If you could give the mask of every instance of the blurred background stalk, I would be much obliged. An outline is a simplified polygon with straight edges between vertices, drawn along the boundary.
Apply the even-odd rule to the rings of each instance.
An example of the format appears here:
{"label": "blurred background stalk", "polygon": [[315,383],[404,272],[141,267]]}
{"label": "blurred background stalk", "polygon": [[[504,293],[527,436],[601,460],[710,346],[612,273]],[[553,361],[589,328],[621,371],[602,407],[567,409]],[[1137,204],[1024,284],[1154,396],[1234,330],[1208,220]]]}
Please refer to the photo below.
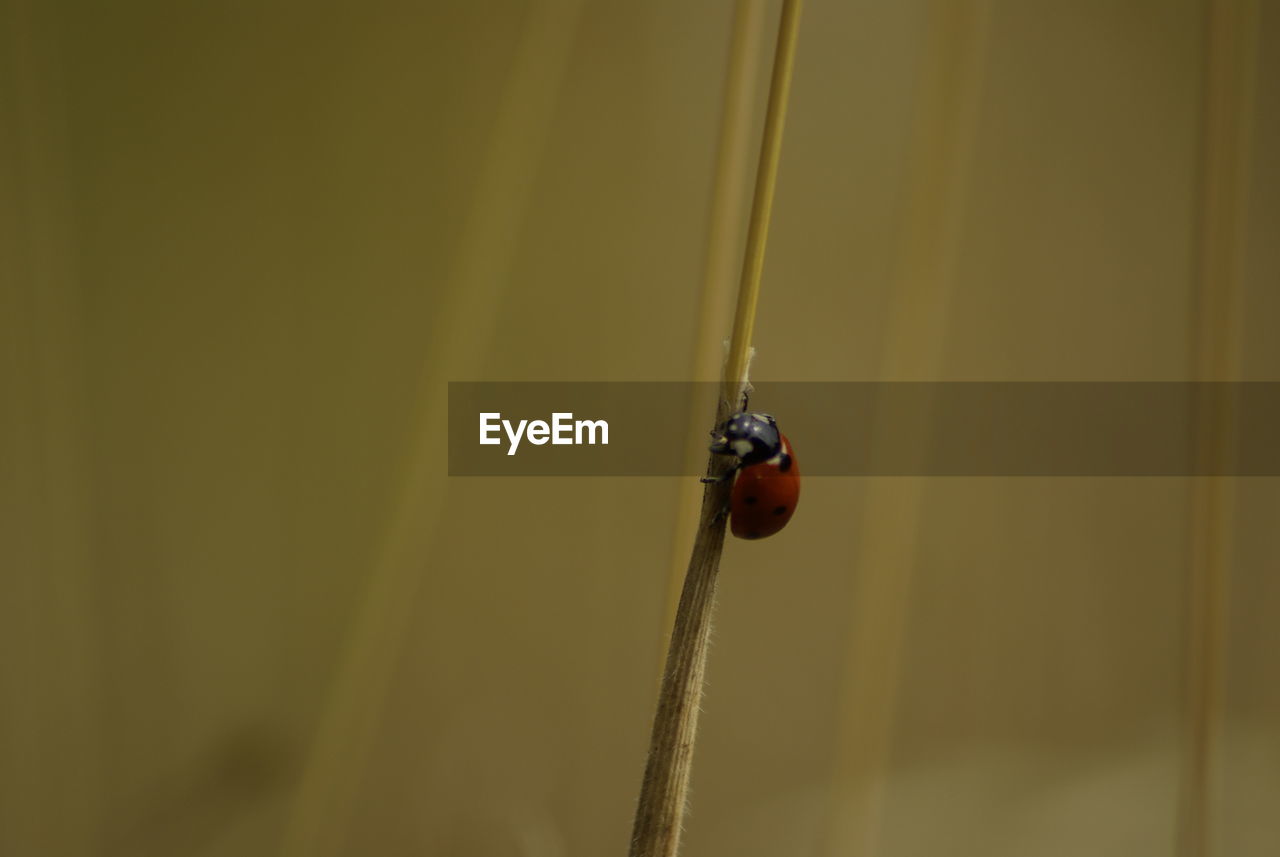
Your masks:
{"label": "blurred background stalk", "polygon": [[[1210,0],[1205,11],[1205,60],[1201,153],[1198,263],[1192,332],[1193,375],[1204,382],[1242,380],[1241,349],[1242,238],[1240,225],[1248,215],[1259,14],[1254,0]],[[1217,828],[1222,818],[1222,738],[1224,728],[1231,550],[1237,479],[1205,478],[1194,480],[1190,524],[1190,562],[1187,665],[1187,737],[1180,810],[1179,853],[1188,857],[1208,857],[1225,852]],[[1238,407],[1229,392],[1213,392],[1196,402],[1196,455],[1207,471],[1232,461],[1238,429]]]}

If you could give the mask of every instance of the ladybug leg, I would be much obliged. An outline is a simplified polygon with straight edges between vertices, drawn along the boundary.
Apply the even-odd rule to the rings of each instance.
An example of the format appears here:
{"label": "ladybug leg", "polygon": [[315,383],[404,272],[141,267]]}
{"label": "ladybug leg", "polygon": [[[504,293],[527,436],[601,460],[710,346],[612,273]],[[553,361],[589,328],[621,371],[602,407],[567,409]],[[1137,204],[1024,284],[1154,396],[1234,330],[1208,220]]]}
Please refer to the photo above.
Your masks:
{"label": "ladybug leg", "polygon": [[699,481],[705,484],[721,484],[731,480],[736,474],[739,468],[733,467],[725,473],[718,477],[702,477]]}

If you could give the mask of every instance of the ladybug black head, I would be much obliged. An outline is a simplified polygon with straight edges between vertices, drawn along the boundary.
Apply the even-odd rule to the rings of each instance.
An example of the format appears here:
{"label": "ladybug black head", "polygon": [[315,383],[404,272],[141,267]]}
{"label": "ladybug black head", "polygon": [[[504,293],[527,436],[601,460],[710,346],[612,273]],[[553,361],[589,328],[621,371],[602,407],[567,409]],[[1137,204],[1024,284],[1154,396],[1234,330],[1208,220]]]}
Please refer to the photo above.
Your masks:
{"label": "ladybug black head", "polygon": [[710,447],[712,453],[734,455],[745,465],[771,459],[781,448],[781,441],[775,418],[768,414],[748,412],[734,414],[720,429]]}

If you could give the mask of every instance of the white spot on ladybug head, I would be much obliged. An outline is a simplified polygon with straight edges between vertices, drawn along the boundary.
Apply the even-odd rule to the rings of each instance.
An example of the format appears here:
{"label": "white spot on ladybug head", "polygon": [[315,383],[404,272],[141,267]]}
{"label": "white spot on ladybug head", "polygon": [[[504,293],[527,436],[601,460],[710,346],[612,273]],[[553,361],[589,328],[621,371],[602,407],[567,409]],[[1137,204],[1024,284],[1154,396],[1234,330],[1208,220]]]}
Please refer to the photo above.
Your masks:
{"label": "white spot on ladybug head", "polygon": [[787,470],[790,470],[790,452],[789,445],[782,441],[779,447],[777,454],[766,461],[766,464],[777,467],[781,466],[784,461],[788,462]]}
{"label": "white spot on ladybug head", "polygon": [[735,439],[730,445],[735,455],[739,457],[745,457],[753,451],[753,445],[749,439]]}

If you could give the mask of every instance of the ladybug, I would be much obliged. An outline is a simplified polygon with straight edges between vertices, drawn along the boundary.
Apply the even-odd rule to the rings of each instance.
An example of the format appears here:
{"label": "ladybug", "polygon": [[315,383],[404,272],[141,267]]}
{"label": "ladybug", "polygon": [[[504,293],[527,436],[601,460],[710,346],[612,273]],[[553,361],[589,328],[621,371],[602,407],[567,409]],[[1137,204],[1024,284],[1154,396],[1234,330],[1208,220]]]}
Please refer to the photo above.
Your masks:
{"label": "ladybug", "polygon": [[800,491],[800,474],[794,453],[787,438],[779,431],[774,417],[764,413],[741,412],[732,416],[721,428],[710,448],[713,453],[736,456],[738,462],[727,478],[733,478],[729,509],[731,530],[734,536],[745,539],[764,538],[780,531],[794,514]]}

